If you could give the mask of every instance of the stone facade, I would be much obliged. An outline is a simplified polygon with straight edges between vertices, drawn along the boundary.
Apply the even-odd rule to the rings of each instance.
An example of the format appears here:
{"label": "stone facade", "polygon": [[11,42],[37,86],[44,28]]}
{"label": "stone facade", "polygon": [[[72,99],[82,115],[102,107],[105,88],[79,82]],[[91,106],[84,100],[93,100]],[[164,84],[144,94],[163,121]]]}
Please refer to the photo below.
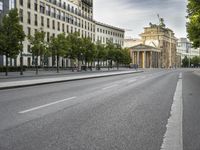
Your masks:
{"label": "stone facade", "polygon": [[[0,11],[0,20],[7,12],[8,14],[9,9],[14,7],[18,9],[19,12],[20,22],[26,35],[33,35],[38,30],[42,28],[46,35],[46,41],[49,42],[51,36],[56,36],[61,33],[65,33],[67,35],[71,33],[78,32],[80,33],[80,37],[90,37],[94,43],[97,41],[97,36],[94,34],[102,34],[97,32],[97,27],[99,28],[103,26],[107,32],[112,33],[112,34],[101,35],[105,38],[112,37],[114,41],[123,45],[124,34],[124,30],[111,26],[95,22],[93,18],[93,0],[0,0],[1,4],[3,4],[3,10]],[[27,38],[23,43],[23,64],[26,66],[35,66],[35,59],[33,55],[32,57],[31,50],[31,46]],[[72,64],[70,59],[64,58],[60,58],[60,66],[65,67],[70,67]],[[46,61],[49,66],[56,66],[56,58],[54,54],[52,57],[46,58]],[[15,59],[9,59],[9,66],[20,66],[19,55],[18,58],[14,60]],[[0,56],[0,65],[5,65],[5,56]],[[40,62],[37,63],[40,64]]]}
{"label": "stone facade", "polygon": [[125,39],[124,42],[124,47],[127,48],[131,48],[132,47],[143,43],[141,39],[136,39],[138,38],[132,39],[134,38],[128,38],[130,39]]}
{"label": "stone facade", "polygon": [[99,41],[103,44],[105,44],[109,41],[112,41],[113,43],[121,45],[121,47],[124,47],[124,37],[125,31],[126,30],[122,29],[109,25],[95,21],[95,40],[96,42]]}
{"label": "stone facade", "polygon": [[180,55],[181,56],[181,60],[185,58],[185,57],[190,58],[192,58],[196,56],[200,56],[200,49],[198,48],[196,49],[192,47],[192,43],[190,41],[189,42],[187,38],[180,38],[179,40],[178,38],[177,47],[177,51]]}
{"label": "stone facade", "polygon": [[175,36],[174,37],[174,33],[171,29],[158,25],[150,25],[150,27],[146,27],[144,28],[144,32],[141,34],[140,35],[142,39],[143,43],[143,44],[155,47],[156,48],[161,49],[161,67],[163,68],[167,68],[176,67],[176,44],[177,40]]}
{"label": "stone facade", "polygon": [[130,48],[130,51],[132,60],[132,64],[136,65],[140,68],[160,68],[161,66],[161,50],[157,48],[150,46],[142,44],[141,44],[134,46]]}

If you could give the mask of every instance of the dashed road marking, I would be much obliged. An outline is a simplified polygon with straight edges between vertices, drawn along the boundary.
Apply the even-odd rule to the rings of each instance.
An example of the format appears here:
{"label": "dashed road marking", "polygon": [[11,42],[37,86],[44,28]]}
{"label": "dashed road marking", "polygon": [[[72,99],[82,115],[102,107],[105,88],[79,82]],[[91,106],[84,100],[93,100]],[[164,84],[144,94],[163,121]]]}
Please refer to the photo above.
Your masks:
{"label": "dashed road marking", "polygon": [[69,98],[57,101],[43,105],[35,107],[25,110],[19,112],[17,113],[22,114],[26,113],[40,109],[53,105],[64,102],[70,100],[77,98],[75,97],[71,97]]}
{"label": "dashed road marking", "polygon": [[108,86],[102,89],[103,90],[109,89],[114,87],[118,86],[118,84],[114,84],[110,86]]}

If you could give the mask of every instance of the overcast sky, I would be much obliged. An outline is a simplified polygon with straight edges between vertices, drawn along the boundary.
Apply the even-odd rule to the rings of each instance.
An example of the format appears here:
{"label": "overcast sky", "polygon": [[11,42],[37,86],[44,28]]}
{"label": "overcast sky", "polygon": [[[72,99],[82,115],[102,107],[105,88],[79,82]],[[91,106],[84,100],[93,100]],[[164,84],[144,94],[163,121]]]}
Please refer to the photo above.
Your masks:
{"label": "overcast sky", "polygon": [[143,32],[143,27],[149,26],[150,21],[154,24],[159,22],[158,19],[157,14],[161,15],[159,16],[163,18],[164,18],[166,26],[174,31],[177,38],[184,37],[186,37],[186,18],[184,17],[188,14],[186,14],[186,10],[187,0],[94,0],[94,16],[95,20],[112,25],[126,29],[130,29],[133,31],[130,31],[126,32],[126,37],[138,38],[139,34]]}

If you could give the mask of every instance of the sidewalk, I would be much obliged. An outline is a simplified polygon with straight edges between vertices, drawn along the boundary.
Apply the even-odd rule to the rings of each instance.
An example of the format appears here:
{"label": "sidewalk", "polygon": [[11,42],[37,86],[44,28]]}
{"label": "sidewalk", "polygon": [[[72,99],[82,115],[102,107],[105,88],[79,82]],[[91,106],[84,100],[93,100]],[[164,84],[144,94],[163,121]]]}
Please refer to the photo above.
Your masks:
{"label": "sidewalk", "polygon": [[[0,82],[0,90],[14,88],[24,87],[38,85],[46,84],[63,82],[79,80],[85,79],[98,78],[103,77],[120,75],[137,73],[144,72],[142,71],[137,71],[133,70],[129,69],[131,70],[109,71],[100,71],[96,72],[91,71],[90,73],[86,72],[87,73],[82,73],[78,72],[78,73],[65,74],[61,74],[62,76],[57,75],[53,74],[53,76],[46,75],[48,76],[45,76],[44,74],[42,78],[30,78],[32,76],[28,76],[29,78],[29,79],[25,78],[22,77],[23,80],[18,80],[10,81],[8,78],[7,81]],[[16,77],[15,79],[17,79]]]}
{"label": "sidewalk", "polygon": [[[39,74],[37,76],[35,71],[24,71],[22,76],[21,74],[20,76],[20,72],[8,72],[8,76],[5,76],[5,72],[0,72],[0,83],[2,79],[9,79],[18,78],[33,77],[37,77],[35,78],[46,76],[56,76],[63,75],[80,74],[84,73],[99,72],[103,72],[114,71],[118,71],[116,68],[111,69],[111,67],[109,71],[107,68],[101,68],[101,70],[97,71],[99,70],[93,69],[91,72],[90,70],[86,71],[79,71],[79,72],[76,70],[72,72],[71,70],[60,70],[58,74],[56,70],[52,71],[47,71],[41,70],[37,73]],[[119,71],[122,71],[127,70],[131,70],[133,69],[125,68],[120,68]]]}

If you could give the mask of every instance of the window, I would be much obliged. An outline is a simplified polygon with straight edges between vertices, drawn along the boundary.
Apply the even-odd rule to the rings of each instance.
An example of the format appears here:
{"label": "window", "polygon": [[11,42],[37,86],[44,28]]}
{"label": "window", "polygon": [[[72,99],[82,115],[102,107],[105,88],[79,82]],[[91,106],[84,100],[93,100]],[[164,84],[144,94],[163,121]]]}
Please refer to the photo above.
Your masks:
{"label": "window", "polygon": [[65,32],[65,27],[63,22],[62,27],[62,31]]}
{"label": "window", "polygon": [[75,14],[78,14],[77,8],[75,8]]}
{"label": "window", "polygon": [[31,46],[29,45],[27,45],[27,50],[30,54],[31,50]]}
{"label": "window", "polygon": [[51,41],[50,40],[50,34],[51,33],[47,32],[47,42]]}
{"label": "window", "polygon": [[53,8],[51,9],[52,13],[52,17],[56,18],[56,12],[55,8]]}
{"label": "window", "polygon": [[23,6],[23,0],[20,0],[20,5]]}
{"label": "window", "polygon": [[69,23],[74,24],[74,16],[70,15],[72,16],[70,16],[71,22]]}
{"label": "window", "polygon": [[28,24],[31,24],[31,14],[32,13],[28,12],[28,19],[27,20]]}
{"label": "window", "polygon": [[23,22],[23,10],[21,8],[19,13],[20,21]]}
{"label": "window", "polygon": [[27,3],[27,8],[31,9],[31,4],[30,0],[28,0]]}
{"label": "window", "polygon": [[68,4],[67,10],[70,11],[70,5]]}
{"label": "window", "polygon": [[45,17],[41,16],[41,26],[44,26],[44,18]]}
{"label": "window", "polygon": [[37,18],[37,14],[34,15],[35,21],[35,26],[39,25],[38,24]]}
{"label": "window", "polygon": [[74,23],[77,27],[77,17],[75,17],[74,19]]}
{"label": "window", "polygon": [[69,14],[66,14],[66,22],[69,23],[70,21]]}
{"label": "window", "polygon": [[64,22],[65,20],[65,13],[63,12],[61,12],[61,18]]}
{"label": "window", "polygon": [[67,26],[67,33],[69,33],[69,26],[67,24],[66,28]]}
{"label": "window", "polygon": [[45,14],[45,4],[41,2],[40,3],[40,13]]}
{"label": "window", "polygon": [[32,35],[31,34],[31,28],[29,27],[27,28],[28,32],[28,36]]}
{"label": "window", "polygon": [[47,19],[47,28],[51,27],[50,26],[50,21],[48,17]]}
{"label": "window", "polygon": [[71,27],[71,33],[73,33],[73,27]]}
{"label": "window", "polygon": [[61,7],[62,5],[61,0],[59,0],[58,6]]}
{"label": "window", "polygon": [[63,7],[65,10],[66,8],[66,2],[64,2]]}
{"label": "window", "polygon": [[53,19],[52,24],[52,28],[55,29],[55,21]]}
{"label": "window", "polygon": [[37,0],[35,0],[34,3],[34,10],[37,11],[38,11],[38,7]]}
{"label": "window", "polygon": [[50,6],[48,5],[46,5],[46,13],[49,17],[50,15],[51,10],[50,12]]}
{"label": "window", "polygon": [[61,14],[60,10],[56,10],[57,18],[57,19],[61,19]]}
{"label": "window", "polygon": [[57,22],[57,30],[60,31],[60,22]]}

